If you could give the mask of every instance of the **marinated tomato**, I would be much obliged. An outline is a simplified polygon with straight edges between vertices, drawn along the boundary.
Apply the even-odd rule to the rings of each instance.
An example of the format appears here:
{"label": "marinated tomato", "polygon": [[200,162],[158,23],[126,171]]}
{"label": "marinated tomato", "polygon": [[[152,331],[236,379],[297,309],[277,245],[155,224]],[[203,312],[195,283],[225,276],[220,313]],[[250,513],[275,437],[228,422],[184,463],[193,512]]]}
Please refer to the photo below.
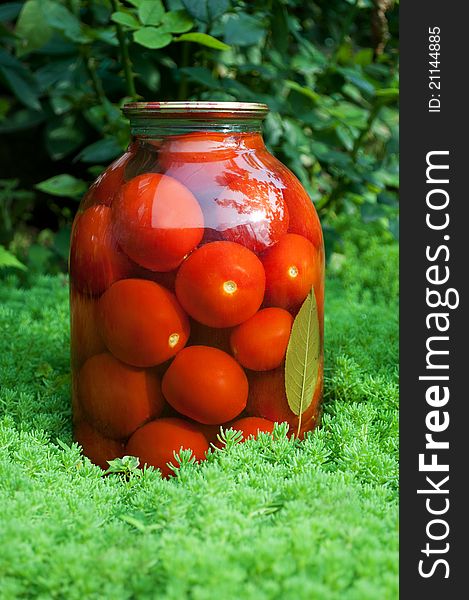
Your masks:
{"label": "marinated tomato", "polygon": [[262,371],[270,370],[279,366],[284,360],[291,330],[293,319],[290,313],[283,309],[277,308],[268,308],[259,311],[249,319],[233,329],[230,338],[231,349],[234,356],[241,365],[251,370]]}
{"label": "marinated tomato", "polygon": [[82,446],[83,452],[92,462],[103,469],[107,469],[109,465],[108,462],[112,460],[123,456],[124,446],[121,442],[103,436],[95,430],[86,422],[82,421],[75,426],[74,431],[74,439]]}
{"label": "marinated tomato", "polygon": [[80,367],[86,359],[96,354],[103,352],[106,348],[104,342],[99,334],[98,323],[98,303],[96,299],[82,294],[76,290],[72,289],[70,293],[71,342],[71,362],[74,367]]}
{"label": "marinated tomato", "polygon": [[187,254],[197,246],[202,238],[204,222],[201,208],[193,194],[184,186],[174,178],[155,173],[146,173],[135,177],[123,186],[113,204],[114,232],[118,243],[133,261],[150,270],[166,272],[177,268]]}
{"label": "marinated tomato", "polygon": [[248,394],[248,383],[247,378],[243,370],[231,356],[220,350],[206,346],[190,346],[181,351],[175,358],[163,377],[162,384],[163,394],[168,403],[180,413],[194,420],[207,425],[224,423],[236,417],[245,408]]}
{"label": "marinated tomato", "polygon": [[93,295],[99,295],[116,281],[127,276],[130,270],[130,262],[125,254],[120,249],[117,244],[112,231],[111,209],[103,205],[97,205],[87,209],[76,217],[72,232],[70,256],[70,272],[72,284],[81,291]]}
{"label": "marinated tomato", "polygon": [[238,325],[253,315],[262,303],[265,287],[265,274],[262,264],[255,254],[243,246],[232,242],[223,241],[209,243],[192,253],[180,267],[176,280],[176,294],[179,301],[188,314],[201,323],[212,327],[223,328]]}
{"label": "marinated tomato", "polygon": [[92,357],[85,362],[78,375],[78,398],[86,416],[95,429],[105,436],[118,440],[126,438],[146,421],[159,415],[163,409],[164,401],[161,391],[159,378],[151,370],[140,369],[124,364],[109,353],[102,353]]}
{"label": "marinated tomato", "polygon": [[321,266],[317,259],[317,251],[311,242],[302,236],[295,234],[287,234],[273,247],[268,250],[260,257],[265,270],[266,278],[265,305],[279,307],[286,309],[293,309],[303,302],[317,279]]}
{"label": "marinated tomato", "polygon": [[[297,434],[299,422],[299,417],[293,413],[288,404],[285,389],[285,375],[283,367],[270,371],[249,373],[249,395],[246,410],[247,414],[267,419],[274,422],[288,422],[292,434]],[[318,371],[318,378],[311,402],[301,416],[301,431],[305,432],[305,425],[312,429],[317,423],[320,402],[323,390],[323,364],[321,360]]]}
{"label": "marinated tomato", "polygon": [[258,150],[262,143],[261,135],[246,134],[192,133],[185,136],[173,136],[163,145],[160,155],[159,163],[167,174],[177,179],[189,188],[198,199],[203,211],[206,230],[204,240],[211,241],[222,239],[239,243],[257,253],[261,252],[276,243],[288,230],[289,214],[284,200],[281,181],[259,161],[254,149]]}
{"label": "marinated tomato", "polygon": [[180,306],[174,295],[165,288],[155,282],[137,279],[127,279],[116,283],[101,297],[99,304],[99,324],[102,337],[107,347],[117,358],[131,365],[142,367],[154,366],[163,363],[183,348],[189,338],[190,326],[188,318]]}
{"label": "marinated tomato", "polygon": [[209,447],[207,439],[197,426],[179,418],[162,418],[151,422],[136,431],[129,440],[126,447],[126,454],[139,457],[142,466],[146,464],[160,469],[164,477],[168,477],[172,472],[169,463],[177,465],[174,455],[182,450],[190,450],[197,461],[204,460]]}
{"label": "marinated tomato", "polygon": [[274,428],[275,423],[264,418],[256,417],[245,417],[233,422],[230,426],[232,429],[241,431],[243,435],[243,441],[251,437],[256,438],[259,432],[272,433]]}
{"label": "marinated tomato", "polygon": [[102,204],[110,207],[121,185],[124,183],[125,173],[125,169],[129,161],[133,157],[133,153],[130,149],[109,166],[97,179],[90,188],[85,197],[84,202],[86,207],[96,204]]}

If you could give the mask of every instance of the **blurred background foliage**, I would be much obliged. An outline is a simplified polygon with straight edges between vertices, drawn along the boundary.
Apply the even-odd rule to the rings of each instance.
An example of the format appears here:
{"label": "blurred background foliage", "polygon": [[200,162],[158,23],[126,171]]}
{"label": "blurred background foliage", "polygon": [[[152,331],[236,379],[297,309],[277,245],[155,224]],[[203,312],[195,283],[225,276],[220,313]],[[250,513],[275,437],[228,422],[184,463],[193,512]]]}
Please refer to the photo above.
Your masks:
{"label": "blurred background foliage", "polygon": [[331,268],[339,270],[351,227],[387,246],[398,236],[398,1],[388,0],[164,0],[31,0],[0,3],[0,267],[3,273],[15,270],[24,284],[38,272],[56,273],[66,270],[70,224],[86,186],[127,146],[129,130],[119,108],[131,99],[160,100],[208,99],[267,102],[271,110],[264,127],[265,142],[274,154],[295,172],[308,190],[321,216]]}

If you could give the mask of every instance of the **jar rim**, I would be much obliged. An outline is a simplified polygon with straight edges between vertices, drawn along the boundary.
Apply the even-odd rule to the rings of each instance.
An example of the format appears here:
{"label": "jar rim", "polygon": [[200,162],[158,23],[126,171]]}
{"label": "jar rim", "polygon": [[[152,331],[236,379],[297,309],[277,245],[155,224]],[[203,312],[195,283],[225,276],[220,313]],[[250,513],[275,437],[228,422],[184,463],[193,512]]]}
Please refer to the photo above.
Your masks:
{"label": "jar rim", "polygon": [[269,111],[267,104],[261,103],[229,102],[215,101],[217,102],[201,101],[177,101],[159,102],[154,101],[150,102],[133,102],[125,104],[122,109],[125,116],[145,116],[157,118],[179,117],[200,119],[203,118],[228,118],[232,119],[241,118],[252,118],[263,119]]}

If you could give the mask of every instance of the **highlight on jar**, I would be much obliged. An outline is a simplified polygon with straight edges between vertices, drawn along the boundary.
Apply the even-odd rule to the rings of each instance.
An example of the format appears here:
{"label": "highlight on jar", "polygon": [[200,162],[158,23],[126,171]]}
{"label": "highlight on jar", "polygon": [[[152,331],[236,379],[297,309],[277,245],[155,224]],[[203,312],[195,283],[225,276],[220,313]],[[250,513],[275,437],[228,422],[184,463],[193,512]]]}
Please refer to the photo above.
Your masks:
{"label": "highlight on jar", "polygon": [[111,459],[130,454],[170,476],[175,453],[189,449],[196,461],[203,461],[210,448],[221,447],[219,429],[239,429],[241,441],[263,432],[272,433],[275,423],[288,422],[289,434],[301,438],[319,424],[323,384],[324,247],[321,227],[314,205],[298,179],[266,149],[260,129],[268,110],[264,104],[176,102],[172,103],[130,103],[123,108],[130,120],[132,139],[129,149],[98,178],[83,198],[72,226],[70,264],[71,352],[74,435],[91,461],[105,469]]}

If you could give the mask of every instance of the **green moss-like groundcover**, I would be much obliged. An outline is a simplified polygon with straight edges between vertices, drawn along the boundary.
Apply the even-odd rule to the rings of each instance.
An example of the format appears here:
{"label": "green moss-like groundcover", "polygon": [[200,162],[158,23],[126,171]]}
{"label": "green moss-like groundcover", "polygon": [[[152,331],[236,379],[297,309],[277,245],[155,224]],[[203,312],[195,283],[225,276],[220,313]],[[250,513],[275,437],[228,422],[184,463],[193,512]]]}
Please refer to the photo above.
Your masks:
{"label": "green moss-like groundcover", "polygon": [[40,277],[31,290],[18,290],[10,280],[1,284],[0,347],[1,390],[0,395],[0,598],[129,599],[302,599],[381,600],[397,598],[398,434],[396,248],[375,243],[360,257],[349,255],[338,274],[328,281],[326,325],[326,400],[322,427],[302,443],[288,440],[278,432],[276,441],[267,436],[214,453],[202,466],[182,466],[177,477],[167,481],[151,470],[126,482],[119,476],[102,477],[100,470],[83,457],[70,436],[67,279]]}

